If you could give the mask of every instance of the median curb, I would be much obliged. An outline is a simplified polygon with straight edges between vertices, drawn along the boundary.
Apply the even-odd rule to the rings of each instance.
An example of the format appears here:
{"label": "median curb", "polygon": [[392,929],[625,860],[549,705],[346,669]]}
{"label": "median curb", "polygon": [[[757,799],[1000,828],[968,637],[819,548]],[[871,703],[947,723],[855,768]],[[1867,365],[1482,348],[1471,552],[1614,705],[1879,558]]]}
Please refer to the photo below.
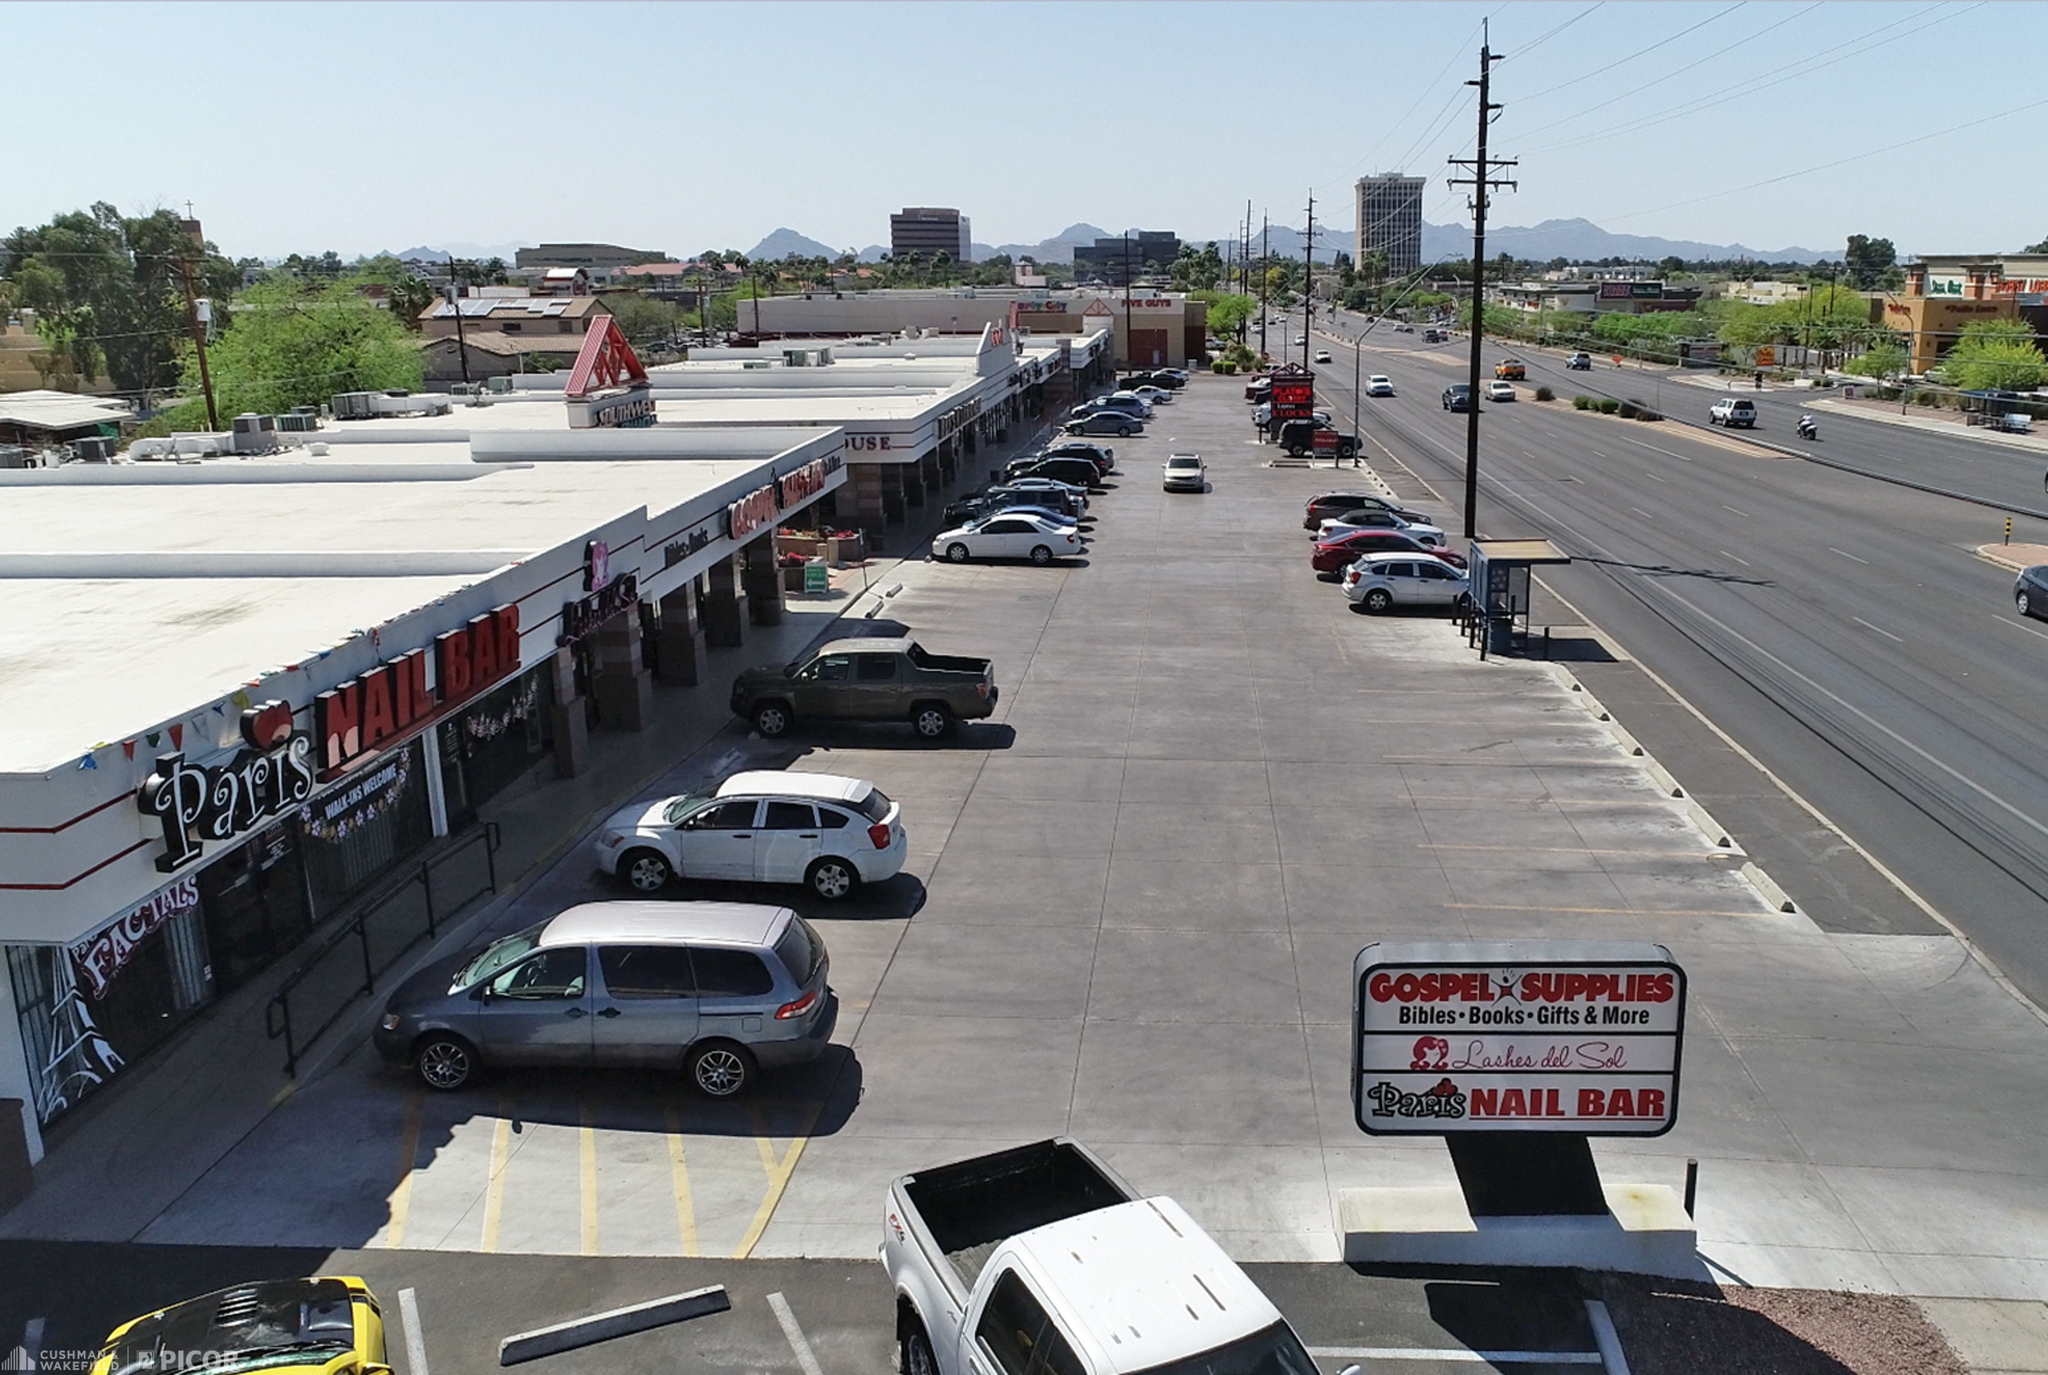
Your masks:
{"label": "median curb", "polygon": [[1974,551],[1977,557],[1996,566],[2017,572],[2029,567],[2048,564],[2048,545],[2032,544],[1999,544],[1978,545]]}

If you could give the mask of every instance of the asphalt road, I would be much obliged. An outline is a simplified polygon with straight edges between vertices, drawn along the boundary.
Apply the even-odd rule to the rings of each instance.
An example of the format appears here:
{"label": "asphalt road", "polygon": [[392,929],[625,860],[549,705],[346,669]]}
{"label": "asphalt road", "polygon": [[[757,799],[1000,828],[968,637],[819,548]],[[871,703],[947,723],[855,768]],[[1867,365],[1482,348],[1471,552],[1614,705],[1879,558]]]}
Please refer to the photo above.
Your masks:
{"label": "asphalt road", "polygon": [[[2048,871],[2048,737],[2038,703],[2048,656],[2048,625],[2019,619],[2010,603],[2011,574],[1974,556],[1974,546],[1999,539],[2004,517],[1994,510],[1811,463],[1759,456],[1676,424],[1638,425],[1526,400],[1482,412],[1481,532],[1553,537],[1576,561],[1545,579],[1976,941],[2038,1002],[2048,1002],[2048,940],[2043,940]],[[1382,328],[1369,337],[1360,372],[1389,374],[1400,395],[1366,404],[1367,453],[1413,483],[1456,535],[1463,502],[1464,416],[1443,412],[1438,393],[1463,375],[1464,340],[1435,348]],[[1831,455],[2016,504],[2041,492],[2036,459],[1988,444],[1829,415],[1822,423]],[[1704,411],[1717,393],[1648,373],[1564,373],[1561,358],[1516,350],[1561,396],[1597,389]],[[1350,409],[1351,349],[1321,340],[1336,361],[1319,367],[1343,425]],[[1841,905],[1814,918],[1839,929],[1902,929],[1898,918]],[[1766,391],[1761,436],[1786,443],[1798,400]],[[2043,523],[2021,517],[2013,538],[2042,538]]]}

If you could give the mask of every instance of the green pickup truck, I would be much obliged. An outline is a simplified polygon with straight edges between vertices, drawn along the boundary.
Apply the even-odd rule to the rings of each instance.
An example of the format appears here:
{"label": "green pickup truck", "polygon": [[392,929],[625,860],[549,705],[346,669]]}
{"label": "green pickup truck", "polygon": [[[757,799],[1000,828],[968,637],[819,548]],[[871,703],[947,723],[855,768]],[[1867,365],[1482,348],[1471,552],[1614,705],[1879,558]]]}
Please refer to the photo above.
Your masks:
{"label": "green pickup truck", "polygon": [[908,721],[921,738],[934,741],[951,733],[959,720],[990,717],[998,699],[990,660],[933,655],[908,638],[854,638],[829,642],[808,657],[781,667],[767,666],[746,670],[734,680],[730,703],[733,713],[750,721],[763,738],[782,737],[796,722],[829,720]]}

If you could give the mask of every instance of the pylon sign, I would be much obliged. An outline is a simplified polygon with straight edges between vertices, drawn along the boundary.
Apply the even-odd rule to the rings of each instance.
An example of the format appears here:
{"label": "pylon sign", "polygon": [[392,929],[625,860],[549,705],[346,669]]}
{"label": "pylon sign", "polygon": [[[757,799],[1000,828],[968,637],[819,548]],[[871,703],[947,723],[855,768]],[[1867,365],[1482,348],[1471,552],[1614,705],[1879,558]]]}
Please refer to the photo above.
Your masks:
{"label": "pylon sign", "polygon": [[566,386],[571,428],[647,427],[654,423],[656,409],[646,371],[612,317],[606,316],[590,325]]}

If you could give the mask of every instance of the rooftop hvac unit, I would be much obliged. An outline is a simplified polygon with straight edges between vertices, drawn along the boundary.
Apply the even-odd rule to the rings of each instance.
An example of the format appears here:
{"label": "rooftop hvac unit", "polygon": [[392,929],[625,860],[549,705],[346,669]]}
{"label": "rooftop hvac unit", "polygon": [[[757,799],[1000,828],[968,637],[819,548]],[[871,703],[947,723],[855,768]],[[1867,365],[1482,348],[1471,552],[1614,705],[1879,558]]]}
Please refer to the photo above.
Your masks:
{"label": "rooftop hvac unit", "polygon": [[245,413],[234,418],[232,422],[231,451],[238,454],[257,454],[273,452],[277,449],[276,426],[274,416],[252,413]]}
{"label": "rooftop hvac unit", "polygon": [[296,408],[292,413],[277,415],[276,420],[276,429],[281,433],[309,433],[316,432],[320,429],[319,415],[308,408]]}
{"label": "rooftop hvac unit", "polygon": [[114,454],[114,441],[108,438],[94,436],[80,438],[72,442],[75,461],[101,463],[111,462]]}
{"label": "rooftop hvac unit", "polygon": [[809,366],[811,362],[809,351],[801,349],[785,349],[782,354],[784,366],[797,367]]}
{"label": "rooftop hvac unit", "polygon": [[330,402],[332,413],[336,419],[364,419],[374,415],[369,400],[375,393],[361,392],[348,392],[333,395]]}

